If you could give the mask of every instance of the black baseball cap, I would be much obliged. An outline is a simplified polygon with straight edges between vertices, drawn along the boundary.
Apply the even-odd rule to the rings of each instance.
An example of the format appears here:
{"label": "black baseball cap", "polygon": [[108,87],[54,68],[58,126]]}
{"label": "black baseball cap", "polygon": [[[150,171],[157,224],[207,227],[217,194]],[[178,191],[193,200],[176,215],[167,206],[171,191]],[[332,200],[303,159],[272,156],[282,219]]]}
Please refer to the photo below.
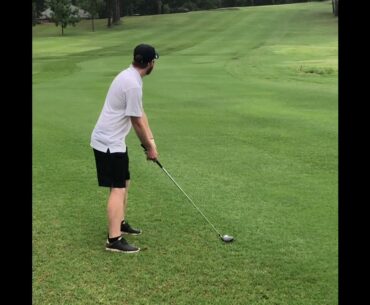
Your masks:
{"label": "black baseball cap", "polygon": [[137,46],[136,46],[134,50],[134,61],[141,64],[150,62],[154,59],[158,59],[159,58],[159,54],[156,51],[151,45],[145,44],[141,44]]}

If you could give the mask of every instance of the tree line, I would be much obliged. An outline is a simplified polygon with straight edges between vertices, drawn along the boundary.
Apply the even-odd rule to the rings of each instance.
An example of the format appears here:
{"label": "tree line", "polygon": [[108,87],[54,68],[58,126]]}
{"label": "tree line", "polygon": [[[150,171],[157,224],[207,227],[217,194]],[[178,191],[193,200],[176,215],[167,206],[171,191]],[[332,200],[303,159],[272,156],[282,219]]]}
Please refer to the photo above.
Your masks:
{"label": "tree line", "polygon": [[[88,12],[91,20],[92,30],[94,32],[94,20],[97,18],[106,18],[108,28],[120,24],[121,18],[125,16],[149,15],[175,13],[222,8],[229,7],[235,7],[284,4],[303,2],[309,2],[309,0],[32,0],[32,14],[33,26],[39,22],[39,18],[41,14],[45,9],[50,8],[52,12],[51,20],[58,26],[61,25],[63,35],[64,29],[68,24],[75,25],[80,19],[77,10],[70,6],[72,5],[76,6]],[[339,0],[333,0],[333,13],[337,16],[337,10],[335,7]],[[315,0],[318,1],[326,1],[324,0]]]}

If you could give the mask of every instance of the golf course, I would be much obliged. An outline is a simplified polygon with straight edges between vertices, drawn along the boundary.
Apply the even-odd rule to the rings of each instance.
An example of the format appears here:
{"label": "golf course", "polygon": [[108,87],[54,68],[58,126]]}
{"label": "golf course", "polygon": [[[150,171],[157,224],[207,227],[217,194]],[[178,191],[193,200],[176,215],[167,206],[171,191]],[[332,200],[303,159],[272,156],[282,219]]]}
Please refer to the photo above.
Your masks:
{"label": "golf course", "polygon": [[[63,30],[51,23],[38,24],[32,28],[32,134],[32,297],[34,305],[263,305],[338,305],[338,18],[332,15],[331,1],[277,5],[241,7],[173,14],[122,17],[121,24],[108,29],[106,19],[96,19],[94,33],[89,19]],[[105,250],[107,235],[107,188],[98,187],[94,156],[90,143],[91,133],[102,109],[109,86],[116,75],[131,64],[133,48],[140,43],[152,44],[160,55],[151,74],[143,78],[143,103],[158,149],[160,162],[220,232],[235,237],[233,242],[225,243],[155,162],[148,161],[133,129],[128,136],[131,180],[128,199],[127,221],[144,232],[139,236],[127,236],[128,242],[142,249],[136,254],[113,253]]]}

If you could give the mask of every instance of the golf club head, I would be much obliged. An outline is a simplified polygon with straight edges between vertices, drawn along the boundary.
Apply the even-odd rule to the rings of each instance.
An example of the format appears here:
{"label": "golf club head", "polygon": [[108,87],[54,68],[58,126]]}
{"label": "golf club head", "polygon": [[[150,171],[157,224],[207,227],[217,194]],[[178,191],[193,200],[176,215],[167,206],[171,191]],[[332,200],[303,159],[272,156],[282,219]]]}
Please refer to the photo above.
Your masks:
{"label": "golf club head", "polygon": [[229,235],[224,235],[222,236],[220,235],[221,240],[228,243],[228,242],[232,242],[234,239],[234,237]]}

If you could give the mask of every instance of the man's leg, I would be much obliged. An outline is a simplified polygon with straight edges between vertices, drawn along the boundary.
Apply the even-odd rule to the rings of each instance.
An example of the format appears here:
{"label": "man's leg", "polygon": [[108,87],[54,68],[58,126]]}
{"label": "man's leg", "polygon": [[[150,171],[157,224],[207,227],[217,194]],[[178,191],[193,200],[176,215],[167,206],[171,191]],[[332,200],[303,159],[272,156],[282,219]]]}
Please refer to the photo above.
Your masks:
{"label": "man's leg", "polygon": [[126,188],[111,188],[108,200],[107,209],[109,227],[108,240],[106,244],[106,250],[117,252],[132,253],[136,253],[140,251],[140,248],[130,245],[121,235],[121,221],[123,217],[123,204],[126,192]]}
{"label": "man's leg", "polygon": [[141,229],[132,228],[128,223],[129,222],[125,221],[127,208],[128,204],[128,189],[130,182],[130,180],[126,180],[126,191],[124,195],[123,206],[123,215],[122,219],[121,230],[122,234],[140,235],[141,233]]}
{"label": "man's leg", "polygon": [[107,209],[109,229],[109,238],[112,238],[121,236],[121,229],[120,231],[121,222],[124,216],[124,208],[121,202],[124,202],[126,194],[127,193],[125,188],[111,188],[108,200]]}
{"label": "man's leg", "polygon": [[126,191],[124,196],[123,205],[123,215],[122,220],[124,220],[126,215],[127,208],[128,202],[128,192],[130,181],[131,180],[126,180]]}

